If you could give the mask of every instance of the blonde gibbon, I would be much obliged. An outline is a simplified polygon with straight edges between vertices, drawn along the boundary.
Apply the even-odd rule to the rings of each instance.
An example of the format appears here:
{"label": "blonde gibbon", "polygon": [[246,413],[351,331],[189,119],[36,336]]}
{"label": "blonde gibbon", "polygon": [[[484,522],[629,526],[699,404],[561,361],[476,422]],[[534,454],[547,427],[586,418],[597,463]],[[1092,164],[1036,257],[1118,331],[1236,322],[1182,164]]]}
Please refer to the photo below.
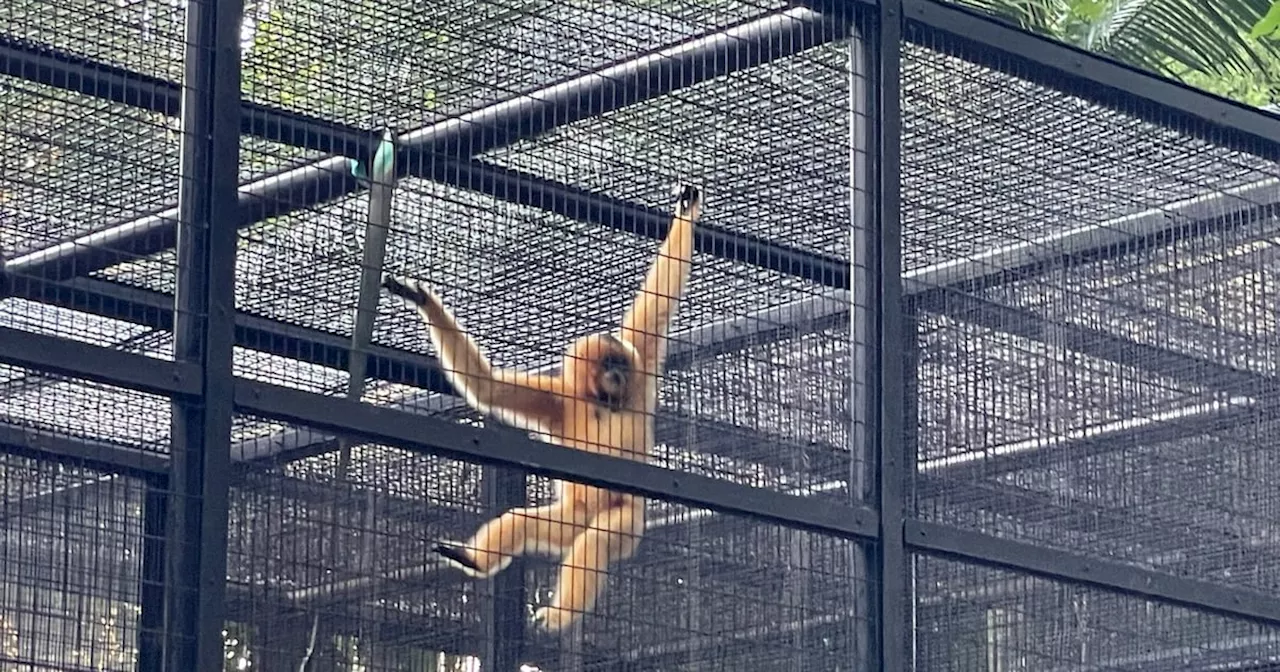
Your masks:
{"label": "blonde gibbon", "polygon": [[[617,331],[592,334],[569,343],[557,374],[542,374],[495,367],[430,288],[417,281],[386,276],[382,287],[418,311],[426,323],[444,375],[472,408],[565,447],[643,461],[652,450],[657,393],[665,362],[669,330],[690,273],[695,223],[701,212],[701,193],[693,186],[678,187],[672,225]],[[633,556],[645,529],[645,499],[563,480],[556,483],[556,499],[548,505],[512,509],[482,526],[465,544],[439,543],[434,550],[449,564],[474,577],[490,577],[506,568],[515,556],[526,554],[550,555],[561,560],[553,601],[536,612],[533,620],[551,633],[561,631],[594,607],[606,584],[608,567]]]}

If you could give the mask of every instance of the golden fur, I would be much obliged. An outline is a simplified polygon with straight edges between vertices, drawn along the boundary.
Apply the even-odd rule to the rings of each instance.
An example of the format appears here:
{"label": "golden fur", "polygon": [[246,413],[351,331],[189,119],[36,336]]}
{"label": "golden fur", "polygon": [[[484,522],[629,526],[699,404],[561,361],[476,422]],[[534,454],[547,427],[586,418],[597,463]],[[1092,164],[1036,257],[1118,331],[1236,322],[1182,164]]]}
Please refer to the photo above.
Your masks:
{"label": "golden fur", "polygon": [[[442,368],[448,380],[471,407],[564,447],[644,461],[652,449],[658,386],[666,358],[668,333],[690,273],[695,223],[701,212],[701,196],[696,188],[684,187],[679,193],[671,227],[634,300],[615,333],[597,333],[574,340],[566,349],[558,374],[548,375],[494,367],[433,291],[422,283],[386,276],[383,287],[413,306],[426,322]],[[486,523],[464,544],[441,544],[435,548],[448,562],[472,576],[489,577],[507,567],[514,556],[529,553],[553,555],[562,561],[553,603],[538,610],[534,619],[549,631],[558,632],[592,609],[604,588],[610,565],[633,556],[644,532],[645,499],[572,482],[557,482],[557,500],[546,506],[513,509]]]}

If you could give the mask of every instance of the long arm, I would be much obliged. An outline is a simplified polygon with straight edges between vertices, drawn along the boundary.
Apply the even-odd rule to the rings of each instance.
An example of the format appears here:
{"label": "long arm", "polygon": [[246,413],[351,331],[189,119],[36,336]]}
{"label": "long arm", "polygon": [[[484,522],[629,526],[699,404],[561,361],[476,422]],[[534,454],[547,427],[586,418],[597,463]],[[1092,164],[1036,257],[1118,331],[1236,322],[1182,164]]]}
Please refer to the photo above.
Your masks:
{"label": "long arm", "polygon": [[554,433],[563,420],[560,378],[507,369],[495,369],[475,342],[464,330],[436,294],[422,283],[385,276],[382,286],[413,306],[427,323],[429,334],[436,348],[440,364],[446,378],[471,407],[482,413],[491,414],[507,423],[525,430]]}
{"label": "long arm", "polygon": [[634,301],[622,319],[620,335],[637,349],[647,374],[654,376],[661,376],[666,353],[666,343],[671,323],[685,289],[691,266],[694,237],[694,225],[701,212],[701,194],[697,188],[687,185],[680,192],[672,225],[655,258]]}

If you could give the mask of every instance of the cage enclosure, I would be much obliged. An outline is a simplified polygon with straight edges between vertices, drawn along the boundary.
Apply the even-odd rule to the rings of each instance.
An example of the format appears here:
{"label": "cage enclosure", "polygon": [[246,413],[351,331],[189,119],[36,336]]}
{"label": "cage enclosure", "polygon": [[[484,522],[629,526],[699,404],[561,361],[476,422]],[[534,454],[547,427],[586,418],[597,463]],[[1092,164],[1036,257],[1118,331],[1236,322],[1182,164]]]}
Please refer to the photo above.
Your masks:
{"label": "cage enclosure", "polygon": [[[0,38],[1,143],[11,168],[0,179],[0,461],[3,465],[0,667],[6,670],[860,670],[1280,670],[1280,491],[1276,440],[1280,120],[930,0],[775,2],[744,0],[519,1],[141,0],[105,6],[83,0],[12,0]],[[584,453],[526,431],[462,395],[423,318],[381,286],[385,274],[426,282],[498,368],[555,376],[568,343],[616,329],[676,225],[672,185],[701,187],[688,279],[668,334],[644,460]],[[504,510],[555,501],[554,479],[644,498],[644,533],[633,555],[608,566],[599,603],[554,634],[533,617],[562,596],[556,559],[525,554],[492,578],[472,578],[443,562],[438,543],[464,540]]]}

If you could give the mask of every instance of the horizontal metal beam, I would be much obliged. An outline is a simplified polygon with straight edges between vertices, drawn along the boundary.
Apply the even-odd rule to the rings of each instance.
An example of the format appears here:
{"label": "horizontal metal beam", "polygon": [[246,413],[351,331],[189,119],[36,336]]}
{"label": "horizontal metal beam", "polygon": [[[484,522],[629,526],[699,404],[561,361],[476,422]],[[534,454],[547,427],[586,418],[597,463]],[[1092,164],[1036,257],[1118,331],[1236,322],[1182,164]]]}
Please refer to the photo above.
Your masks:
{"label": "horizontal metal beam", "polygon": [[33,369],[46,373],[74,377],[159,395],[197,395],[201,388],[201,369],[197,366],[124,352],[108,347],[6,327],[0,327],[0,363]]}
{"label": "horizontal metal beam", "polygon": [[1013,26],[942,0],[902,0],[906,39],[945,50],[977,64],[1026,79],[1138,117],[1163,127],[1175,128],[1214,144],[1275,160],[1280,159],[1280,117],[1196,89],[1104,56],[1024,31]]}
{"label": "horizontal metal beam", "polygon": [[276,420],[313,427],[317,430],[476,463],[513,467],[537,474],[729,513],[747,515],[758,519],[845,538],[874,539],[878,533],[876,512],[866,507],[844,506],[737,484],[725,480],[667,469],[644,463],[560,447],[519,436],[336,397],[328,397],[279,386],[237,379],[234,403],[241,412]]}
{"label": "horizontal metal beam", "polygon": [[917,269],[904,275],[904,291],[917,296],[943,289],[970,291],[1034,278],[1049,270],[1080,265],[1101,259],[1112,258],[1183,239],[1244,226],[1275,215],[1280,209],[1280,178],[1269,177],[1239,186],[1176,201],[1128,215],[1045,234],[1032,239],[999,246],[974,255]]}
{"label": "horizontal metal beam", "polygon": [[[179,116],[182,93],[179,83],[119,67],[46,45],[6,35],[0,35],[0,73],[44,85],[74,92],[173,117]],[[375,137],[369,131],[247,101],[242,101],[241,133],[292,146],[362,159],[367,158],[370,141]]]}
{"label": "horizontal metal beam", "polygon": [[[376,595],[385,585],[401,583],[420,587],[422,582],[439,571],[447,569],[448,565],[442,560],[438,560],[401,567],[379,574],[338,581],[329,584],[308,586],[289,591],[281,596],[302,606],[314,607],[317,600],[340,600],[360,591],[367,590]],[[645,526],[648,532],[683,525],[717,516],[719,512],[693,508],[686,513],[661,517],[651,517]],[[813,494],[835,491],[847,487],[847,483],[840,481],[831,481],[808,489]]]}
{"label": "horizontal metal beam", "polygon": [[[60,282],[15,277],[9,296],[43,303],[148,327],[160,331],[172,331],[174,297],[170,294],[134,287],[111,281],[83,278]],[[351,351],[350,338],[336,333],[302,327],[237,311],[235,318],[236,346],[343,371],[348,370]],[[366,349],[368,375],[374,378],[429,390],[452,391],[432,358],[409,351],[374,344]]]}
{"label": "horizontal metal beam", "polygon": [[[775,12],[494,104],[398,136],[397,173],[401,176],[429,177],[440,158],[464,159],[544,133],[563,125],[635,104],[708,80],[775,60],[847,35],[846,25],[800,6]],[[176,206],[11,259],[6,265],[9,275],[61,280],[84,275],[109,266],[171,248],[176,243]],[[240,186],[237,227],[322,204],[367,188],[350,173],[347,158],[338,154]],[[326,132],[323,122],[258,107],[243,109],[241,116],[260,121],[257,130],[284,142],[283,136],[313,140]],[[340,145],[354,157],[364,157],[375,135],[329,125],[335,138],[329,145]],[[64,84],[76,83],[81,88],[93,88],[83,82],[93,68],[82,67]],[[157,106],[168,110],[172,103]]]}
{"label": "horizontal metal beam", "polygon": [[[797,633],[813,640],[825,633],[833,639],[853,636],[853,632],[868,615],[856,613],[851,606],[849,612],[838,614],[810,614],[800,621],[786,621],[764,626],[753,626],[736,630],[727,630],[695,639],[692,633],[685,633],[683,637],[625,650],[620,655],[612,654],[595,661],[599,665],[588,669],[616,669],[618,657],[629,663],[643,663],[637,669],[650,670],[664,663],[678,668],[685,657],[692,655],[703,658],[703,652],[708,645],[719,648],[732,647],[735,643],[748,642],[754,647],[773,645],[784,651],[794,641],[777,641],[784,636],[791,640]],[[804,669],[803,665],[798,665],[796,669]],[[804,656],[797,651],[797,657]]]}
{"label": "horizontal metal beam", "polygon": [[[674,370],[687,366],[694,360],[735,351],[750,344],[773,341],[793,335],[813,332],[842,324],[845,316],[822,294],[804,300],[760,310],[740,317],[714,322],[672,334],[668,367]],[[138,324],[162,331],[172,329],[172,295],[96,279],[79,278],[62,283],[29,279],[15,284],[15,296]],[[350,355],[350,339],[338,334],[300,327],[240,313],[235,316],[237,346],[341,370],[345,369]],[[373,378],[412,386],[424,392],[408,400],[407,406],[443,411],[464,406],[444,379],[433,358],[415,352],[375,345],[367,349],[368,374]],[[267,436],[248,439],[231,447],[233,460],[289,460],[319,454],[337,448],[335,438],[312,429],[290,429]],[[812,445],[814,464],[822,464],[818,452],[837,454],[838,448]],[[714,421],[700,420],[704,424],[715,425]]]}
{"label": "horizontal metal beam", "polygon": [[[672,334],[668,348],[668,369],[675,370],[687,366],[696,358],[702,359],[737,350],[749,344],[775,341],[797,333],[809,333],[841,324],[847,317],[847,302],[842,313],[835,300],[826,295],[817,295],[807,299],[761,310],[739,317],[710,323]],[[283,455],[303,456],[312,455],[332,449],[336,445],[334,436],[313,427],[288,429],[276,434],[248,439],[232,448],[232,458],[239,461],[273,460]],[[463,408],[465,404],[447,384],[437,388],[424,388],[400,400],[398,405],[405,408],[440,413]],[[547,366],[535,370],[540,373],[556,373],[558,366]],[[438,371],[433,360],[423,359],[422,363],[433,371]]]}
{"label": "horizontal metal beam", "polygon": [[1129,418],[1073,431],[1064,435],[1039,437],[1011,443],[982,447],[973,451],[918,462],[918,470],[924,474],[936,473],[944,476],[951,486],[961,483],[1050,464],[1059,455],[1079,459],[1102,454],[1121,451],[1132,446],[1149,446],[1207,433],[1216,427],[1226,429],[1266,415],[1275,410],[1247,397],[1233,397],[1172,409],[1145,417]]}
{"label": "horizontal metal beam", "polygon": [[[671,223],[670,213],[664,209],[650,208],[523,172],[478,161],[461,161],[437,159],[423,166],[425,173],[417,176],[488,195],[503,201],[533,207],[572,219],[659,240],[665,238]],[[695,234],[695,249],[700,253],[802,278],[826,287],[848,289],[850,285],[848,260],[782,244],[761,236],[707,224],[699,224]]]}
{"label": "horizontal metal beam", "polygon": [[1271,626],[1280,626],[1280,597],[1273,596],[1214,583],[1181,577],[1120,562],[1102,559],[917,520],[909,520],[904,525],[905,543],[914,551],[964,562],[1010,570],[1053,580],[1068,582],[1182,607]]}
{"label": "horizontal metal beam", "polygon": [[43,430],[4,423],[0,423],[0,451],[35,458],[71,464],[101,471],[138,477],[161,478],[168,476],[168,456],[164,453],[100,441],[66,436]]}

